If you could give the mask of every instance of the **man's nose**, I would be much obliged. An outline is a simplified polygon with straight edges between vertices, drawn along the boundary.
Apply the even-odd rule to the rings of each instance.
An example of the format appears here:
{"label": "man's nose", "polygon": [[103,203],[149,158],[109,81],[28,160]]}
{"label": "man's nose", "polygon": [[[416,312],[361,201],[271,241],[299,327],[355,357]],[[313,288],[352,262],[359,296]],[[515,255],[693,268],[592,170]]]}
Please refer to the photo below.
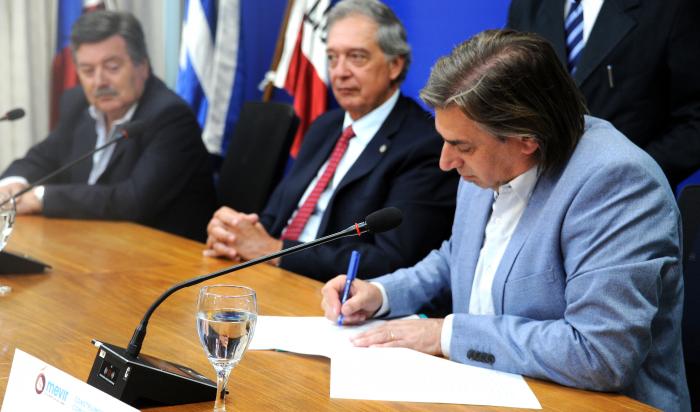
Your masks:
{"label": "man's nose", "polygon": [[448,171],[453,169],[457,167],[456,164],[456,157],[454,153],[455,149],[447,143],[443,143],[443,144],[439,161],[439,165],[440,169],[444,171]]}

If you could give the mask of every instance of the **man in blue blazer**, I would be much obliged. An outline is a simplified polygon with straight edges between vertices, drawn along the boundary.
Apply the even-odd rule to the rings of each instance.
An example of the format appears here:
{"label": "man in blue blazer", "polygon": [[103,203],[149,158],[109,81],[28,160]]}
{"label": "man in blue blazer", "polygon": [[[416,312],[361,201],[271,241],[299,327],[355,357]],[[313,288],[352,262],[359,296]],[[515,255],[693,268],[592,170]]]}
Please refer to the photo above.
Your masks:
{"label": "man in blue blazer", "polygon": [[[274,191],[261,215],[246,215],[226,207],[217,211],[210,223],[206,255],[250,259],[342,230],[364,219],[369,213],[390,205],[403,210],[404,222],[398,229],[375,235],[367,234],[359,238],[347,238],[288,256],[277,262],[283,268],[324,281],[345,270],[352,250],[361,251],[360,268],[365,275],[377,275],[413,264],[448,237],[454,210],[457,176],[441,173],[438,166],[441,142],[434,130],[429,115],[410,99],[400,95],[399,86],[406,75],[410,58],[410,49],[403,26],[390,9],[377,0],[353,0],[338,3],[329,13],[327,51],[331,84],[335,96],[342,110],[334,110],[319,117],[307,133],[293,168]],[[343,138],[343,133],[350,125],[356,136]],[[345,139],[349,139],[344,154],[336,150]],[[335,172],[327,173],[334,160],[337,165]],[[329,180],[322,189],[318,183],[325,179]],[[316,197],[317,203],[308,203]]]}
{"label": "man in blue blazer", "polygon": [[458,362],[530,376],[584,389],[619,392],[664,410],[689,410],[680,339],[683,295],[679,212],[662,171],[654,161],[607,122],[585,115],[584,99],[558,60],[553,49],[542,37],[509,31],[485,31],[459,46],[437,62],[420,96],[436,110],[436,127],[445,141],[440,162],[442,170],[456,169],[461,177],[451,238],[412,268],[399,270],[370,282],[354,281],[351,298],[341,307],[339,300],[345,277],[340,275],[325,285],[322,304],[329,319],[336,319],[341,311],[347,322],[356,323],[373,316],[401,316],[416,312],[423,303],[443,294],[451,294],[454,312],[443,319],[394,320],[354,338],[356,346],[400,346],[445,356]]}

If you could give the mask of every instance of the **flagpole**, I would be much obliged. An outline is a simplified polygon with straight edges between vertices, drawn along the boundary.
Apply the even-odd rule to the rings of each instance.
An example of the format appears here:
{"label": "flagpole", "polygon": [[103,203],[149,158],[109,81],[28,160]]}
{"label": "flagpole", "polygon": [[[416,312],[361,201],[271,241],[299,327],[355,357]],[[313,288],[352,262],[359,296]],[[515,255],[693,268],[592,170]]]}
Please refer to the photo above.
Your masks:
{"label": "flagpole", "polygon": [[[272,61],[270,68],[270,72],[276,70],[280,60],[284,45],[289,18],[293,7],[294,0],[288,0],[282,24],[280,28]],[[269,81],[266,86],[262,98],[263,103],[271,100],[274,89],[274,85],[272,81]]]}

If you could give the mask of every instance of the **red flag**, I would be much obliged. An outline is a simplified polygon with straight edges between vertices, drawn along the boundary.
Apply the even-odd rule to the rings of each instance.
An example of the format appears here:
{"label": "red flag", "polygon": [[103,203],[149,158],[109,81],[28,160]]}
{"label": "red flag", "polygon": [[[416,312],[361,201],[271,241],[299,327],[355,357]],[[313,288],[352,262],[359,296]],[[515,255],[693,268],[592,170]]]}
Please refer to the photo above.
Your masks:
{"label": "red flag", "polygon": [[73,25],[84,11],[91,11],[104,8],[102,2],[90,1],[86,1],[85,7],[82,0],[59,0],[58,7],[58,27],[56,55],[53,60],[52,65],[51,93],[50,106],[50,129],[53,129],[57,124],[59,116],[59,106],[60,98],[64,91],[77,86],[78,82],[78,78],[72,55],[70,48],[70,37],[71,29]]}
{"label": "red flag", "polygon": [[283,88],[294,97],[294,108],[301,121],[291,149],[291,156],[296,157],[304,135],[311,123],[327,109],[328,74],[327,70],[326,47],[325,43],[327,15],[330,5],[330,0],[289,0],[293,2],[286,25],[286,31],[284,39],[284,47],[278,64],[275,70],[274,85],[279,88]]}

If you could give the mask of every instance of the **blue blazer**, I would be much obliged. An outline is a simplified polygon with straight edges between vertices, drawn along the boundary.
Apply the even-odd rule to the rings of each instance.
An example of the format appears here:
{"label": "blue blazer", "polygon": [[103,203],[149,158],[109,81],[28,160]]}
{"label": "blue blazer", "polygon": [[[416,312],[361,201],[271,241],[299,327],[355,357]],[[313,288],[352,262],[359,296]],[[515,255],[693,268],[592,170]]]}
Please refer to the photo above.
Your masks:
{"label": "blue blazer", "polygon": [[[378,275],[414,264],[449,236],[454,210],[457,185],[457,174],[441,172],[438,164],[442,141],[435,131],[431,117],[409,98],[401,97],[379,130],[337,187],[323,216],[318,233],[318,238],[344,229],[355,223],[363,221],[368,214],[384,207],[395,206],[403,211],[403,223],[399,228],[377,235],[365,234],[361,237],[346,238],[285,257],[281,261],[280,267],[323,281],[346,271],[351,251],[357,248],[362,254],[359,270],[363,275]],[[301,149],[292,169],[276,188],[260,217],[262,223],[271,235],[279,237],[296,208],[305,190],[329,156],[341,132],[344,115],[343,110],[334,110],[323,115],[314,122],[306,135]],[[289,247],[300,242],[284,241],[284,248]]]}
{"label": "blue blazer", "polygon": [[493,200],[493,191],[462,181],[460,185],[451,238],[417,265],[377,279],[386,288],[391,317],[414,313],[422,303],[436,295],[452,292],[454,315],[449,357],[459,362],[550,380],[564,385],[591,390],[619,392],[664,410],[690,410],[680,341],[683,289],[681,274],[680,215],[663,173],[654,161],[605,121],[587,116],[585,133],[563,171],[540,177],[498,267],[492,287],[495,316],[468,315],[473,278]]}

